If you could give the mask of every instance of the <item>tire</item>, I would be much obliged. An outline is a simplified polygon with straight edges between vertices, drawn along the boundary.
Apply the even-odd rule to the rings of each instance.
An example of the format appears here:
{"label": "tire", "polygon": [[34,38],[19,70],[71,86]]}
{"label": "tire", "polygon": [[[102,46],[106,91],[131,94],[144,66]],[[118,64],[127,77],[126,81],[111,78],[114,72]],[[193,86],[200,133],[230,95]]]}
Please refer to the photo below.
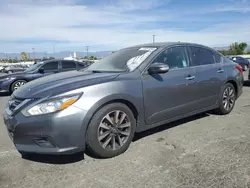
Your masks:
{"label": "tire", "polygon": [[[236,98],[236,94],[235,87],[230,83],[226,83],[223,87],[222,92],[220,96],[219,103],[219,108],[218,108],[214,111],[218,114],[223,115],[229,114],[233,109],[235,104]],[[226,101],[228,105],[226,107]],[[231,93],[232,91],[232,95]]]}
{"label": "tire", "polygon": [[[136,119],[133,114],[129,107],[121,103],[113,103],[105,106],[96,112],[93,117],[88,126],[86,134],[86,149],[89,154],[94,157],[103,158],[111,158],[121,154],[127,150],[134,136],[135,131],[136,127]],[[118,113],[116,120],[122,123],[114,123],[114,118]],[[111,121],[113,124],[112,126]]]}
{"label": "tire", "polygon": [[9,71],[6,73],[11,74],[13,73],[13,71]]}
{"label": "tire", "polygon": [[12,93],[17,89],[23,85],[27,83],[27,81],[25,80],[17,80],[11,84],[10,91]]}

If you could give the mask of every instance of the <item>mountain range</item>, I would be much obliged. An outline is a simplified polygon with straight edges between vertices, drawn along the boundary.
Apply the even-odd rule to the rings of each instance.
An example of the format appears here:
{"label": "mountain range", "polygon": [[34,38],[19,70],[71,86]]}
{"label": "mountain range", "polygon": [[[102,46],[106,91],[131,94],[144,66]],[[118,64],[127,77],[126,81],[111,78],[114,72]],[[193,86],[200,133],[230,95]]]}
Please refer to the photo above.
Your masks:
{"label": "mountain range", "polygon": [[[35,56],[36,59],[40,59],[44,57],[48,57],[61,58],[69,57],[70,55],[73,56],[74,52],[72,51],[60,51],[62,52],[49,53],[39,52],[35,52],[34,56]],[[113,51],[98,51],[96,52],[88,52],[88,56],[94,56],[98,58],[102,58],[106,56],[112,52]],[[21,53],[0,53],[0,59],[13,58],[11,59],[18,57],[16,58],[21,59]],[[84,52],[76,51],[76,57],[84,57],[87,55],[86,52]],[[228,50],[229,48],[230,47],[214,47],[215,50]],[[27,53],[27,54],[29,58],[33,58],[33,53],[31,52],[29,53]],[[250,46],[249,44],[246,50],[250,50]]]}
{"label": "mountain range", "polygon": [[[60,51],[62,52],[49,53],[39,52],[35,52],[34,55],[36,59],[39,59],[45,57],[65,58],[66,57],[73,56],[74,52],[72,51]],[[21,59],[21,53],[0,53],[0,59],[13,58]],[[111,53],[113,51],[100,51],[96,52],[88,52],[88,56],[94,56],[100,58],[104,57]],[[87,55],[86,52],[84,52],[76,51],[76,57],[85,57]],[[29,58],[33,58],[33,53],[31,52],[29,53],[27,53],[27,54]]]}

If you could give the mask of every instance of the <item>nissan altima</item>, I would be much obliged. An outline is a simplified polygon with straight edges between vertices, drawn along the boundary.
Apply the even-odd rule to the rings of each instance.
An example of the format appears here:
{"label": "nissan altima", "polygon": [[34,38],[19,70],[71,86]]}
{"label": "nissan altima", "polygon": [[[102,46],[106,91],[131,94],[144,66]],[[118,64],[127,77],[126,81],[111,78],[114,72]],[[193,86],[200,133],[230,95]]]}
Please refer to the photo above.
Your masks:
{"label": "nissan altima", "polygon": [[22,154],[32,153],[49,154],[70,154],[87,150],[94,155],[103,158],[108,158],[116,156],[126,151],[132,140],[135,132],[139,132],[180,119],[200,113],[212,110],[221,115],[226,115],[233,110],[236,100],[242,93],[243,80],[242,67],[210,48],[202,45],[178,42],[176,43],[156,43],[140,45],[126,48],[113,53],[93,64],[84,70],[67,72],[41,78],[24,85],[12,94],[6,107],[4,115],[4,121],[10,137],[18,150]]}

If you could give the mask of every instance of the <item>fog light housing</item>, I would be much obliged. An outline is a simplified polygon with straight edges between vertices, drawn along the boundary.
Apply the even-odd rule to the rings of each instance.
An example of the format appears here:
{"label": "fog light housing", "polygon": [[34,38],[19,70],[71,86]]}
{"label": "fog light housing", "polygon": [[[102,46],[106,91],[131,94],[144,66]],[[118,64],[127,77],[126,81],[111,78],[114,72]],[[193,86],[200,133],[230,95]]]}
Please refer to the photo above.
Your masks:
{"label": "fog light housing", "polygon": [[41,147],[46,148],[52,148],[56,147],[50,139],[44,137],[42,138],[35,138],[33,139],[36,144]]}

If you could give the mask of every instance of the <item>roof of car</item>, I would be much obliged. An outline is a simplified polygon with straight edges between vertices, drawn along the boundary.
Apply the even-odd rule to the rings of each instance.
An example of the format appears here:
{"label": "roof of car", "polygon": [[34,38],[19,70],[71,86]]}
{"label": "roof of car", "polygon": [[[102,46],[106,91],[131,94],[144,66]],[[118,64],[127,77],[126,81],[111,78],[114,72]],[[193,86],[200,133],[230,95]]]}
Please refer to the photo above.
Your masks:
{"label": "roof of car", "polygon": [[206,47],[206,46],[199,44],[194,43],[180,42],[157,42],[153,43],[148,43],[132,46],[127,48],[140,47],[157,47],[155,48],[166,47],[172,45],[177,45],[177,44],[181,45],[179,44],[185,45],[190,44],[188,45],[193,45],[202,46]]}

